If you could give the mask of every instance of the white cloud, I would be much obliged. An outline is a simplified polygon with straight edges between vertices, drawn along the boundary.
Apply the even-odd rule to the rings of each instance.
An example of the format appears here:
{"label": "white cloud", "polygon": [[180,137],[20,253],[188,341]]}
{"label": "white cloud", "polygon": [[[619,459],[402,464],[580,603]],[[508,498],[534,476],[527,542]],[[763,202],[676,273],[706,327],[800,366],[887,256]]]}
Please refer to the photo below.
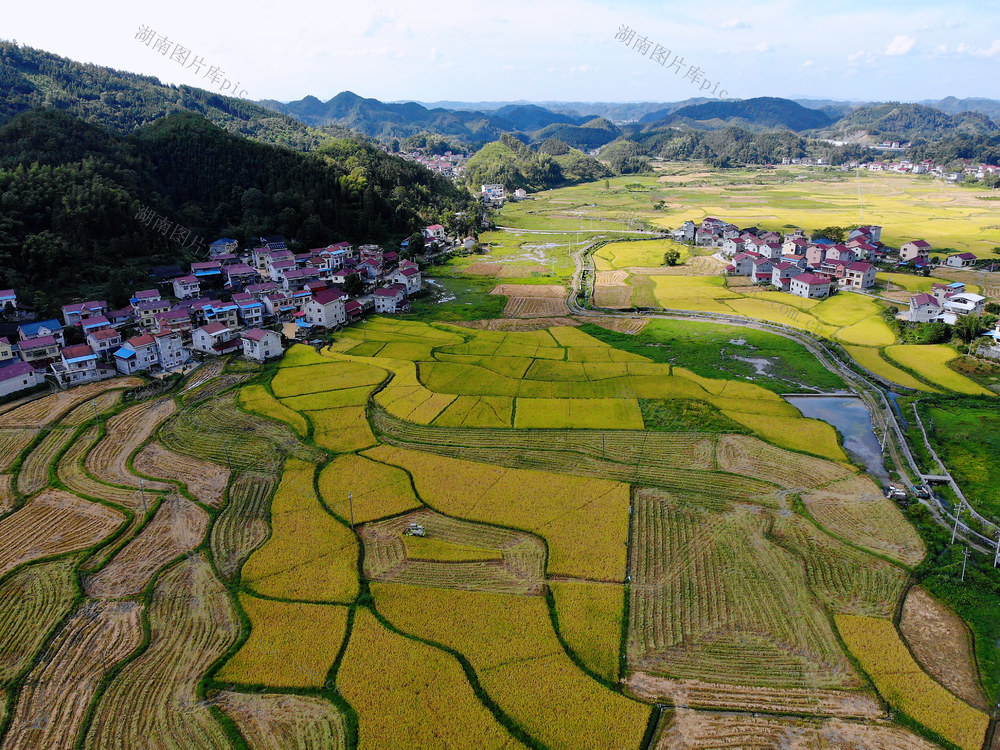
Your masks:
{"label": "white cloud", "polygon": [[864,51],[858,51],[850,54],[847,59],[852,62],[855,62],[865,54]]}
{"label": "white cloud", "polygon": [[812,60],[807,60],[801,64],[800,69],[804,69],[814,67],[816,63]]}
{"label": "white cloud", "polygon": [[754,50],[761,53],[765,53],[773,50],[772,46],[766,42],[761,42],[754,46]]}
{"label": "white cloud", "polygon": [[892,40],[887,47],[884,54],[888,56],[898,56],[907,54],[912,50],[916,43],[916,39],[905,35],[897,35]]}
{"label": "white cloud", "polygon": [[938,46],[935,50],[936,53],[941,54],[947,54],[948,50],[948,46],[945,44],[943,44]]}
{"label": "white cloud", "polygon": [[1000,39],[994,41],[990,47],[982,50],[977,53],[978,55],[988,57],[995,57],[1000,54]]}
{"label": "white cloud", "polygon": [[731,18],[721,24],[720,29],[743,29],[750,28],[749,24],[739,18]]}
{"label": "white cloud", "polygon": [[967,44],[963,42],[957,45],[956,50],[957,54],[963,54],[970,51],[971,47]]}

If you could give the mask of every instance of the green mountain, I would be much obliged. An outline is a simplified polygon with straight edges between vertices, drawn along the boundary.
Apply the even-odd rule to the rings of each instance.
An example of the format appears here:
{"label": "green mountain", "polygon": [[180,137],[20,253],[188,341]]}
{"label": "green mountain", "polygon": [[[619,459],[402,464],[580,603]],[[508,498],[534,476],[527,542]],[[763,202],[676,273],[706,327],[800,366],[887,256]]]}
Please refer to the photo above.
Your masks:
{"label": "green mountain", "polygon": [[561,141],[550,139],[533,148],[509,134],[503,134],[499,140],[488,144],[471,157],[466,165],[465,182],[474,189],[484,183],[501,183],[510,191],[520,187],[530,191],[536,191],[568,184],[599,179],[610,176],[609,170],[593,158]]}
{"label": "green mountain", "polygon": [[758,97],[744,100],[726,101],[716,101],[684,107],[668,112],[660,111],[645,115],[639,122],[665,125],[682,125],[711,129],[720,129],[735,124],[745,129],[784,129],[800,131],[826,127],[832,124],[835,118],[820,110],[807,108],[791,100],[772,97]]}
{"label": "green mountain", "polygon": [[227,131],[265,142],[302,150],[314,149],[332,135],[341,137],[349,134],[341,129],[332,129],[325,133],[310,128],[298,121],[252,102],[193,87],[164,85],[156,78],[73,61],[50,53],[8,42],[0,42],[0,124],[19,114],[41,107],[63,110],[87,122],[104,126],[121,133],[129,133],[176,112],[194,112]]}
{"label": "green mountain", "polygon": [[957,135],[981,135],[995,133],[1000,128],[982,112],[964,111],[951,115],[931,107],[915,104],[889,103],[855,109],[824,132],[829,137],[839,139],[860,139],[893,140],[908,141],[918,139],[931,139]]}
{"label": "green mountain", "polygon": [[[296,240],[298,247],[314,247],[345,239],[353,242],[386,240],[406,235],[428,222],[446,220],[469,203],[469,194],[420,166],[388,155],[372,145],[353,139],[332,139],[308,155],[234,135],[190,112],[173,113],[125,136],[91,125],[63,111],[48,109],[19,114],[0,128],[0,191],[5,205],[0,217],[0,288],[15,287],[27,295],[36,292],[64,298],[77,294],[119,296],[122,290],[145,284],[150,267],[199,260],[207,250],[193,241],[195,234],[207,242],[226,235],[248,246],[261,235],[280,233]],[[157,212],[171,229],[136,219],[143,212]],[[175,228],[191,235],[171,237]]]}

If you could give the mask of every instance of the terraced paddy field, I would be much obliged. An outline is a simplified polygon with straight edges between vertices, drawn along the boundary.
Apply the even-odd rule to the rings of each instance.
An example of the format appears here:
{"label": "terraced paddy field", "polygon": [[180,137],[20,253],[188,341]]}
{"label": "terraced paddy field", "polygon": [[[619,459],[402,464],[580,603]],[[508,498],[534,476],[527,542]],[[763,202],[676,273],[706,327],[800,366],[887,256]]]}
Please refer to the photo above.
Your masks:
{"label": "terraced paddy field", "polygon": [[[123,404],[113,389],[95,393],[101,424],[64,393],[30,407],[40,420],[0,426],[18,456],[4,466],[10,497],[0,515],[0,748],[377,749],[730,747],[734,731],[756,747],[777,748],[790,736],[815,747],[932,748],[941,736],[964,749],[982,732],[975,651],[946,606],[911,598],[900,636],[891,621],[927,548],[907,519],[846,457],[831,426],[805,418],[778,395],[794,387],[834,389],[843,385],[793,342],[768,334],[672,321],[500,330],[376,317],[342,332],[322,350],[299,346],[240,381],[222,359],[198,370],[172,394]],[[900,679],[876,659],[904,637],[918,656]],[[855,326],[869,310],[830,306],[828,325]],[[876,622],[884,647],[853,638],[852,622]],[[949,669],[927,648],[928,634],[948,642]],[[522,299],[558,299],[544,284]],[[909,717],[905,726],[894,721],[887,705]],[[913,690],[942,698],[929,706]]]}

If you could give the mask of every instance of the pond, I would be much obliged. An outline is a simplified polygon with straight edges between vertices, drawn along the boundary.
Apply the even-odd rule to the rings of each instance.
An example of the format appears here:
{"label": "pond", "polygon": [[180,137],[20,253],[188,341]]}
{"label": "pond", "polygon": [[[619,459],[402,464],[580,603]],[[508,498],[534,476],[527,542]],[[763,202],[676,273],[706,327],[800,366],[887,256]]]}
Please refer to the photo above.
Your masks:
{"label": "pond", "polygon": [[844,451],[857,463],[864,467],[869,474],[885,482],[889,479],[884,463],[884,458],[879,442],[874,433],[870,412],[860,398],[848,395],[820,396],[785,396],[786,400],[794,406],[806,417],[821,420],[835,427],[843,438]]}

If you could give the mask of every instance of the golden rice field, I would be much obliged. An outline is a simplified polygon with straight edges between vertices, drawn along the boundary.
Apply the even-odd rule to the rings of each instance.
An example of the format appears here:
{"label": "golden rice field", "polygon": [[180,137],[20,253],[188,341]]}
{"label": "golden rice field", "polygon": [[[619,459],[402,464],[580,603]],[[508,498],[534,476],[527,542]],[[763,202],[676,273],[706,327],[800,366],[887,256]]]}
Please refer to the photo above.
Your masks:
{"label": "golden rice field", "polygon": [[[495,718],[476,697],[458,661],[445,651],[388,629],[366,608],[356,614],[344,662],[338,673],[338,687],[350,703],[357,707],[359,727],[359,749],[364,750],[411,747],[493,748],[504,750],[523,747]],[[407,675],[406,681],[399,680],[399,675]]]}
{"label": "golden rice field", "polygon": [[530,735],[551,748],[605,748],[638,747],[651,711],[649,706],[622,696],[583,674],[564,652],[553,629],[543,598],[436,589],[422,589],[392,584],[375,584],[372,588],[377,609],[400,631],[444,645],[467,657],[489,697]]}
{"label": "golden rice field", "polygon": [[250,556],[243,568],[243,582],[251,590],[264,596],[305,601],[350,602],[358,593],[357,561],[359,544],[356,537],[347,526],[339,521],[321,506],[313,488],[315,465],[289,458],[280,483],[271,504],[271,535],[267,542]]}
{"label": "golden rice field", "polygon": [[323,686],[346,634],[348,611],[346,606],[272,601],[241,593],[238,603],[250,620],[250,636],[215,675],[218,681],[276,687],[306,688]]}
{"label": "golden rice field", "polygon": [[965,750],[978,750],[982,746],[989,719],[987,714],[968,705],[936,682],[917,664],[901,639],[894,625],[889,620],[850,615],[836,615],[837,629],[853,655],[873,681],[880,693],[889,704],[937,734]]}
{"label": "golden rice field", "polygon": [[925,392],[936,393],[941,391],[918,380],[909,373],[893,365],[883,357],[880,350],[866,346],[857,346],[845,345],[845,349],[858,364],[879,376],[893,383],[909,388]]}
{"label": "golden rice field", "polygon": [[976,395],[995,395],[990,391],[948,367],[947,363],[959,356],[955,350],[944,344],[936,345],[903,345],[889,346],[884,350],[887,358],[897,364],[914,372],[921,377],[934,384],[948,390],[963,394]]}
{"label": "golden rice field", "polygon": [[619,675],[619,652],[623,616],[625,609],[625,591],[624,586],[563,580],[550,582],[549,586],[554,598],[560,633],[574,653],[591,671],[610,682],[617,682]]}

